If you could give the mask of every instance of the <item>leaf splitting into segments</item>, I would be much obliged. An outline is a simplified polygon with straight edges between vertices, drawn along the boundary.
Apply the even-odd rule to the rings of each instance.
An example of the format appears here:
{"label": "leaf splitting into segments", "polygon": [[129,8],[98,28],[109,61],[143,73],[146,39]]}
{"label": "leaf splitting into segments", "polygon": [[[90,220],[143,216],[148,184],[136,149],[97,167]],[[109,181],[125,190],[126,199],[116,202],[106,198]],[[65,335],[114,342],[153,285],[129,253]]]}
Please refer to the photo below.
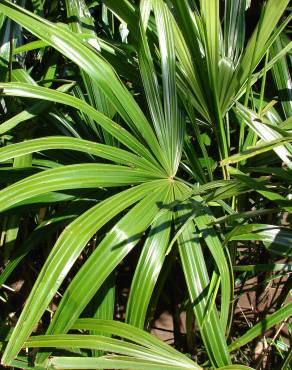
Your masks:
{"label": "leaf splitting into segments", "polygon": [[[160,0],[155,1],[142,1],[140,5],[140,11],[141,15],[140,26],[141,39],[139,53],[139,60],[141,67],[142,78],[145,88],[147,98],[158,138],[165,153],[171,176],[175,175],[180,162],[184,132],[184,124],[179,111],[177,99],[176,80],[176,60],[174,44],[174,37],[170,11],[165,3]],[[163,95],[163,105],[160,98],[160,91],[154,65],[147,40],[146,33],[151,8],[153,9],[156,22],[159,45],[162,75]]]}
{"label": "leaf splitting into segments", "polygon": [[[223,328],[219,319],[215,305],[209,307],[208,317],[206,320],[206,308],[207,304],[206,299],[208,293],[209,279],[205,262],[200,242],[198,233],[193,222],[188,222],[187,226],[183,228],[181,233],[178,238],[179,251],[185,277],[191,301],[193,305],[194,312],[200,328],[200,332],[210,359],[214,366],[222,366],[230,364],[231,360],[228,353],[226,341]],[[190,196],[191,190],[184,185],[178,183],[176,189],[176,199],[186,199]],[[186,217],[192,209],[186,209],[177,212],[178,222],[181,217]]]}
{"label": "leaf splitting into segments", "polygon": [[219,9],[219,0],[200,0],[202,17],[203,24],[204,30],[204,36],[205,48],[207,56],[206,60],[210,79],[210,85],[216,89],[217,89],[216,78],[218,74],[218,70],[219,42],[219,37],[221,30],[220,26]]}
{"label": "leaf splitting into segments", "polygon": [[[145,159],[125,150],[111,146],[77,138],[58,136],[50,136],[37,139],[29,140],[18,143],[5,146],[0,148],[0,162],[1,162],[27,154],[47,150],[53,150],[57,149],[64,150],[66,149],[79,151],[93,155],[126,165],[130,165],[139,167],[144,170],[152,172],[151,164]],[[149,166],[151,170],[149,170]]]}
{"label": "leaf splitting into segments", "polygon": [[26,83],[0,83],[0,89],[4,89],[0,92],[5,95],[14,96],[26,97],[30,98],[41,99],[70,106],[79,110],[91,117],[103,128],[132,151],[140,155],[149,161],[153,168],[160,169],[159,165],[147,148],[125,129],[92,107],[84,101],[68,94],[63,93],[59,91],[38,86],[34,86]]}
{"label": "leaf splitting into segments", "polygon": [[9,364],[16,356],[29,336],[70,269],[88,241],[102,226],[116,215],[131,205],[149,194],[159,190],[165,181],[158,180],[149,182],[121,192],[109,198],[88,210],[75,220],[64,230],[51,252],[43,267],[24,307],[1,360],[3,364]]}
{"label": "leaf splitting into segments", "polygon": [[[68,21],[70,19],[69,28],[77,35],[88,32],[92,36],[86,41],[92,46],[100,52],[101,48],[95,31],[94,19],[91,15],[89,10],[84,0],[65,0]],[[80,69],[80,72],[89,102],[94,107],[99,111],[111,118],[115,115],[116,111],[112,106],[100,87],[98,85],[87,73]],[[84,117],[89,121],[89,124],[97,134],[98,136],[103,138],[107,144],[112,142],[112,136],[108,134],[105,130],[97,131],[96,126],[88,116]]]}
{"label": "leaf splitting into segments", "polygon": [[207,92],[206,86],[209,86],[208,74],[205,73],[206,69],[206,60],[203,49],[202,38],[202,33],[203,25],[201,20],[192,9],[188,1],[186,0],[173,0],[174,5],[175,3],[176,18],[172,17],[172,23],[174,35],[176,52],[179,63],[178,64],[178,76],[177,74],[180,90],[180,96],[184,94],[186,101],[192,101],[192,104],[201,115],[207,122],[211,122],[210,112],[209,110],[210,96]]}
{"label": "leaf splitting into segments", "polygon": [[[46,333],[47,334],[57,334],[67,332],[81,313],[105,280],[109,275],[121,261],[133,248],[139,241],[142,233],[147,229],[159,212],[159,203],[167,202],[170,189],[168,180],[163,180],[157,183],[157,188],[155,193],[150,191],[151,183],[147,186],[150,193],[135,206],[120,220],[113,227],[97,247],[75,276],[65,292]],[[46,354],[41,353],[37,358],[38,363],[43,363]],[[95,224],[90,220],[93,230],[95,230]],[[70,238],[70,234],[66,237]]]}
{"label": "leaf splitting into segments", "polygon": [[[176,173],[180,163],[185,132],[185,126],[183,114],[178,103],[178,94],[176,84],[176,63],[174,27],[172,25],[173,16],[170,10],[164,2],[160,1],[159,3],[154,2],[154,13],[157,20],[157,29],[161,53],[163,78],[165,119],[168,124],[169,139],[171,150],[170,157],[173,163],[173,174]],[[166,44],[168,48],[164,48]]]}
{"label": "leaf splitting into segments", "polygon": [[[183,361],[187,360],[186,359],[185,355],[175,349],[151,334],[132,325],[118,321],[110,320],[101,320],[89,318],[79,318],[73,325],[71,329],[84,330],[90,330],[97,329],[102,332],[108,334],[115,335],[119,337],[124,338],[132,342],[135,342],[145,347],[153,350],[165,355],[170,356],[175,356]],[[191,359],[187,359],[188,362],[192,363]]]}
{"label": "leaf splitting into segments", "polygon": [[[107,277],[140,240],[142,232],[146,230],[153,221],[159,211],[159,204],[168,202],[170,189],[169,182],[165,180],[161,184],[156,194],[151,193],[130,210],[111,230],[105,237],[97,247],[75,276],[64,294],[62,299],[48,328],[46,334],[57,334],[67,332],[72,324],[80,315]],[[41,353],[37,358],[38,363],[44,363],[45,354]]]}
{"label": "leaf splitting into segments", "polygon": [[195,230],[194,225],[190,223],[182,232],[178,239],[180,257],[182,262],[184,273],[188,288],[190,297],[194,307],[194,312],[200,326],[200,332],[208,353],[213,364],[223,365],[230,362],[227,352],[227,347],[223,330],[214,306],[210,307],[208,317],[209,318],[205,319],[207,302],[203,295],[207,288],[209,280],[207,275],[207,271],[204,265],[204,258],[201,249],[200,243],[198,239],[194,234]]}
{"label": "leaf splitting into segments", "polygon": [[164,364],[171,364],[175,366],[182,366],[182,368],[191,369],[195,368],[195,363],[184,361],[183,363],[181,357],[176,358],[165,354],[162,355],[158,352],[140,345],[99,335],[71,334],[58,334],[56,335],[43,335],[30,337],[24,344],[24,348],[43,348],[47,347],[52,348],[75,348],[96,349],[128,356],[132,356],[134,358],[146,360]]}
{"label": "leaf splitting into segments", "polygon": [[220,318],[224,332],[226,329],[228,320],[230,304],[231,304],[232,284],[233,279],[232,272],[232,267],[229,260],[225,255],[222,244],[214,228],[210,224],[215,220],[209,208],[203,205],[203,199],[199,196],[193,196],[191,200],[192,205],[193,205],[201,211],[194,215],[194,221],[200,231],[213,257],[219,271],[221,280],[221,297],[222,301],[221,306]]}
{"label": "leaf splitting into segments", "polygon": [[41,18],[34,14],[6,0],[0,0],[0,10],[6,15],[27,29],[35,35],[43,40],[48,41],[51,46],[55,48],[74,62],[90,76],[94,79],[134,133],[136,133],[141,140],[145,139],[147,143],[164,168],[168,168],[164,161],[164,156],[152,129],[148,121],[131,94],[121,82],[118,76],[109,63],[105,61],[101,55],[96,53],[85,43],[77,39],[75,34],[68,29],[65,28]]}
{"label": "leaf splitting into segments", "polygon": [[0,191],[0,212],[1,212],[18,203],[34,196],[54,191],[69,189],[108,187],[113,187],[137,184],[142,183],[146,181],[157,180],[158,178],[152,174],[140,169],[107,164],[78,164],[59,167],[41,172],[24,179]]}
{"label": "leaf splitting into segments", "polygon": [[[173,16],[171,19],[175,43],[176,55],[178,60],[177,69],[177,84],[180,91],[180,97],[184,96],[184,98],[187,102],[191,101],[194,107],[207,122],[211,121],[208,110],[208,99],[205,94],[206,92],[201,86],[206,84],[206,81],[200,81],[207,76],[202,75],[200,69],[204,64],[202,54],[200,51],[199,38],[195,30],[196,35],[194,40],[190,35],[192,33],[189,27],[187,33],[183,33],[185,29],[180,29],[184,26],[197,28],[194,26],[196,22],[193,17],[193,13],[190,8],[186,0],[176,0],[176,17],[183,17],[183,19],[179,19],[178,23]],[[191,37],[190,41],[192,48],[189,50],[185,37]],[[197,43],[198,54],[194,50],[195,48],[194,43]],[[196,56],[196,60],[192,60],[191,53]],[[189,22],[188,25],[183,25],[184,21]]]}
{"label": "leaf splitting into segments", "polygon": [[[210,115],[212,120],[212,124],[217,126],[216,130],[217,134],[218,146],[220,157],[222,159],[228,156],[229,148],[225,122],[224,121],[224,116],[222,113],[222,108],[220,101],[219,89],[224,90],[220,85],[219,87],[220,79],[217,78],[220,71],[219,66],[219,55],[220,51],[219,44],[220,36],[222,32],[220,23],[219,6],[220,0],[200,0],[201,7],[203,31],[202,36],[206,57],[207,74],[209,79],[209,94],[211,98],[210,107]],[[223,167],[224,178],[228,177],[226,170],[227,169]],[[232,69],[228,74],[232,74]]]}
{"label": "leaf splitting into segments", "polygon": [[245,37],[245,12],[246,0],[225,0],[224,23],[224,53],[227,58],[235,65],[240,57],[243,49]]}
{"label": "leaf splitting into segments", "polygon": [[[162,268],[169,245],[169,239],[171,226],[172,214],[169,210],[159,215],[153,223],[148,237],[145,242],[136,267],[134,276],[131,285],[126,312],[126,322],[142,329],[144,328],[147,311],[159,274]],[[174,198],[170,197],[166,202],[167,204],[172,202]]]}
{"label": "leaf splitting into segments", "polygon": [[178,183],[184,193],[184,196],[187,200],[181,203],[189,208],[188,218],[182,226],[177,232],[175,239],[176,240],[190,221],[193,220],[201,233],[213,257],[219,271],[221,279],[221,292],[222,298],[220,319],[224,331],[226,330],[228,319],[231,300],[233,275],[232,268],[229,260],[229,256],[226,257],[222,244],[217,234],[212,225],[216,221],[210,210],[206,205],[202,197],[198,195],[193,195],[191,190]]}
{"label": "leaf splitting into segments", "polygon": [[161,103],[159,85],[154,65],[147,40],[146,33],[148,21],[151,9],[151,1],[143,0],[140,5],[140,38],[138,54],[139,60],[140,71],[147,100],[154,127],[159,141],[162,148],[166,151],[165,134],[165,125],[163,108]]}

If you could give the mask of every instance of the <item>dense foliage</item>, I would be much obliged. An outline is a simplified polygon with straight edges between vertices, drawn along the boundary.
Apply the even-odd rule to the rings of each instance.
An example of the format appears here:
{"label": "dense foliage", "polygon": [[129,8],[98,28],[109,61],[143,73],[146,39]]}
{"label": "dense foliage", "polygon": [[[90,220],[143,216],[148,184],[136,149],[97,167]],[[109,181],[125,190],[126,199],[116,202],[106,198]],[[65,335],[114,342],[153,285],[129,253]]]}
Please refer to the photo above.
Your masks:
{"label": "dense foliage", "polygon": [[[290,22],[292,18],[288,0],[249,1],[245,0],[51,0],[0,0],[0,58],[1,125],[0,169],[1,255],[0,276],[1,292],[0,336],[3,366],[32,369],[215,369],[291,369],[291,278],[292,232],[290,228],[292,163],[292,102]],[[170,346],[149,333],[159,315],[168,310],[173,320],[174,346]],[[242,309],[240,300],[252,293],[255,298],[248,313]],[[179,327],[184,313],[184,333]],[[265,306],[260,303],[263,297],[269,301]]]}

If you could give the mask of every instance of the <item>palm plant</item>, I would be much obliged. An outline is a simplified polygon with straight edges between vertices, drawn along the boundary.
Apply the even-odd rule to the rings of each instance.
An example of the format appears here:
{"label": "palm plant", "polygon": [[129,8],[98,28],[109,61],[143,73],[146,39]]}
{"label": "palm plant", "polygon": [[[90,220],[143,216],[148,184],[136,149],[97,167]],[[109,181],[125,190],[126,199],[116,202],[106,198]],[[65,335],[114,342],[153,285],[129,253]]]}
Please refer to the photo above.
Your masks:
{"label": "palm plant", "polygon": [[[237,254],[237,240],[262,241],[269,251],[285,257],[291,256],[291,233],[287,228],[256,221],[261,215],[274,213],[273,206],[279,214],[290,212],[291,146],[290,105],[283,99],[280,113],[265,98],[265,85],[268,71],[272,70],[278,90],[284,89],[287,81],[281,78],[280,68],[290,77],[284,56],[291,50],[291,43],[285,37],[284,31],[292,16],[282,18],[289,0],[269,0],[263,8],[258,23],[247,43],[245,35],[246,0],[224,1],[224,23],[221,27],[220,1],[143,0],[139,2],[103,0],[103,10],[112,16],[114,27],[118,22],[128,29],[131,45],[114,40],[114,32],[105,38],[98,37],[89,8],[95,3],[82,0],[64,1],[68,24],[54,23],[43,17],[43,2],[32,2],[35,13],[5,0],[1,0],[3,38],[11,27],[11,20],[38,38],[20,45],[22,32],[15,26],[9,49],[3,51],[2,70],[6,76],[0,84],[6,111],[13,96],[20,109],[0,126],[0,131],[9,144],[1,146],[0,157],[6,185],[0,192],[0,210],[3,214],[5,268],[0,278],[3,285],[25,256],[45,237],[50,244],[57,230],[61,232],[47,257],[7,343],[2,359],[2,364],[23,368],[31,368],[31,355],[20,351],[26,348],[39,348],[33,362],[35,368],[87,368],[155,369],[200,368],[194,361],[145,332],[158,289],[169,256],[182,267],[188,292],[188,300],[197,322],[208,367],[231,369],[236,360],[232,353],[259,335],[264,324],[267,329],[288,318],[292,311],[292,304],[283,305],[269,317],[229,344],[233,318],[234,282],[233,272]],[[143,245],[131,284],[124,324],[113,320],[114,295],[112,284],[114,271],[136,245]],[[38,84],[15,56],[36,51],[44,63],[48,50],[53,56]],[[51,321],[42,335],[31,335],[64,281],[68,283]],[[15,253],[16,241],[24,228],[23,217],[29,213],[38,216],[36,227]],[[59,55],[66,63],[73,62],[76,79],[68,81],[57,75]],[[69,283],[66,278],[89,244],[95,247]],[[29,133],[20,130],[21,125],[32,118],[35,125],[46,125]],[[91,317],[80,317],[86,308],[97,297],[101,297]],[[261,160],[272,151],[271,166],[262,166]],[[264,204],[251,210],[248,199]],[[274,183],[260,173],[275,175]],[[52,348],[63,350],[51,354]],[[138,92],[136,100],[131,87]],[[45,207],[45,220],[40,216]]]}

